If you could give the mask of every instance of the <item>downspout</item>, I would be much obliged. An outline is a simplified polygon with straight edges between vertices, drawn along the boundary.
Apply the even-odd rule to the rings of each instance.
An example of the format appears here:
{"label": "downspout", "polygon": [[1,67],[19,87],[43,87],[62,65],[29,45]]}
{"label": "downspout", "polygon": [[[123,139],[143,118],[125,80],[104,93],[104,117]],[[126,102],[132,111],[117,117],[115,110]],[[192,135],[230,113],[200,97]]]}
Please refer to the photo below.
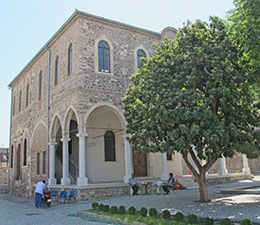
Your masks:
{"label": "downspout", "polygon": [[50,80],[51,64],[51,52],[48,46],[46,46],[48,53],[48,78],[47,95],[47,119],[46,117],[47,123],[47,161],[46,159],[47,163],[47,174],[48,180],[50,176],[49,171],[50,173],[49,168],[49,122],[50,106]]}
{"label": "downspout", "polygon": [[12,122],[13,106],[12,108],[13,100],[12,102],[13,98],[13,88],[9,87],[10,90],[11,88],[11,98],[10,113],[10,121],[9,136],[9,147],[8,162],[8,189],[10,192],[10,176],[11,170],[10,172],[11,168],[11,161],[12,157],[11,156],[11,152],[13,155],[13,152],[11,150],[11,134]]}

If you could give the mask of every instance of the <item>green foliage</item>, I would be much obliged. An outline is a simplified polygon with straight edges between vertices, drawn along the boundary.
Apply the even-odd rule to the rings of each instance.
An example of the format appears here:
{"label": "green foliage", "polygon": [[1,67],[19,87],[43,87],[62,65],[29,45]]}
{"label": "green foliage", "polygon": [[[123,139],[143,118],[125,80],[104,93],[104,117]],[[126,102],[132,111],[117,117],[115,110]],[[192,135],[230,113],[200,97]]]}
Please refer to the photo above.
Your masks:
{"label": "green foliage", "polygon": [[188,214],[187,220],[188,218],[188,222],[192,224],[196,224],[198,221],[198,219],[196,215],[192,214],[190,214],[189,216]]}
{"label": "green foliage", "polygon": [[229,220],[231,219],[225,218],[219,221],[219,225],[233,225],[233,223]]}
{"label": "green foliage", "polygon": [[146,208],[144,207],[142,207],[139,212],[140,215],[144,217],[148,216],[147,215],[147,211],[148,212]]}
{"label": "green foliage", "polygon": [[118,213],[121,214],[125,214],[126,212],[125,206],[121,205],[120,207],[119,205]]}
{"label": "green foliage", "polygon": [[158,215],[158,213],[156,209],[155,208],[151,208],[150,210],[149,208],[149,213],[150,217],[152,217],[156,218]]}
{"label": "green foliage", "polygon": [[243,219],[240,223],[240,225],[253,225],[253,224],[250,219]]}
{"label": "green foliage", "polygon": [[93,202],[92,204],[92,208],[95,209],[97,209],[99,205],[97,202]]}
{"label": "green foliage", "polygon": [[214,225],[214,220],[211,218],[207,217],[203,220],[203,224],[206,225]]}
{"label": "green foliage", "polygon": [[131,206],[128,210],[128,213],[132,215],[135,215],[136,214],[136,210],[135,207]]}
{"label": "green foliage", "polygon": [[104,205],[103,208],[104,213],[105,212],[109,212],[109,205]]}
{"label": "green foliage", "polygon": [[174,217],[176,221],[180,222],[184,220],[184,216],[181,212],[177,212],[175,215],[175,217]]}
{"label": "green foliage", "polygon": [[99,204],[98,207],[99,210],[102,211],[103,211],[104,205],[105,204]]}
{"label": "green foliage", "polygon": [[170,219],[171,218],[171,214],[170,214],[169,210],[165,209],[167,210],[163,210],[162,214],[162,218],[165,219]]}
{"label": "green foliage", "polygon": [[[178,32],[176,42],[166,39],[162,43],[158,44],[154,56],[148,59],[144,65],[131,78],[131,83],[123,99],[124,107],[124,113],[127,123],[127,131],[130,135],[129,141],[133,143],[137,142],[134,149],[138,152],[167,152],[173,155],[176,151],[181,153],[188,167],[193,169],[199,183],[204,192],[200,197],[200,201],[208,201],[205,182],[205,174],[220,156],[231,157],[238,152],[243,153],[250,157],[257,157],[259,153],[260,133],[251,128],[260,126],[260,118],[257,113],[259,108],[255,103],[255,97],[250,89],[256,81],[256,75],[251,72],[249,67],[241,63],[241,50],[229,35],[229,29],[223,21],[215,17],[211,17],[209,24],[198,20],[194,23],[189,22]],[[196,158],[195,163],[197,164],[198,172],[194,169],[193,164],[188,158]],[[202,167],[200,160],[207,163]],[[192,146],[196,148],[196,156],[193,151]]]}
{"label": "green foliage", "polygon": [[112,214],[117,214],[118,213],[118,209],[117,206],[111,206],[110,211]]}

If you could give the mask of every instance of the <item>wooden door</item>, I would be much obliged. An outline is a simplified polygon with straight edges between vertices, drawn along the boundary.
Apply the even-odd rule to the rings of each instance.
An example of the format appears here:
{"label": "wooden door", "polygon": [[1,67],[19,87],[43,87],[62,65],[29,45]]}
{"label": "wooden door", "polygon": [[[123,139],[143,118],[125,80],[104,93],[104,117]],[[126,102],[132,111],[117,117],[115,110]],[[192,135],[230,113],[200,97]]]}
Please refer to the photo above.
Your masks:
{"label": "wooden door", "polygon": [[147,176],[147,158],[146,154],[142,153],[143,154],[137,154],[132,147],[133,164],[134,174],[136,177],[140,177]]}

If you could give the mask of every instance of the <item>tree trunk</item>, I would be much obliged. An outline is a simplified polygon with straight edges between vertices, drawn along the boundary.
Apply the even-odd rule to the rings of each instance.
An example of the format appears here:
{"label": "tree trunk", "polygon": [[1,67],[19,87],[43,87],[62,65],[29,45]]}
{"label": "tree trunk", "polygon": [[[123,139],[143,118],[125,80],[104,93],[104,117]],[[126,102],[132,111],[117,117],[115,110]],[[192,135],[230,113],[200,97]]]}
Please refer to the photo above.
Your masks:
{"label": "tree trunk", "polygon": [[199,185],[200,199],[201,202],[209,202],[210,200],[208,196],[208,189],[207,187],[205,174],[199,174],[200,179],[197,181]]}

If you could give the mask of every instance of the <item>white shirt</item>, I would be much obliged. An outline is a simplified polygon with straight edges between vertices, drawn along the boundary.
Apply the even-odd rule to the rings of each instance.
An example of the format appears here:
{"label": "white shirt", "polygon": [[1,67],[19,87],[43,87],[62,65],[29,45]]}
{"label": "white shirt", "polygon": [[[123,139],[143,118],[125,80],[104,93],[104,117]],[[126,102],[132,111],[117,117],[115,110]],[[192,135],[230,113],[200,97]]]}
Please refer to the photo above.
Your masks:
{"label": "white shirt", "polygon": [[136,177],[132,178],[129,179],[129,184],[133,185],[137,185],[138,183],[138,181]]}
{"label": "white shirt", "polygon": [[35,193],[39,193],[43,195],[43,191],[45,188],[45,184],[41,181],[37,183]]}

